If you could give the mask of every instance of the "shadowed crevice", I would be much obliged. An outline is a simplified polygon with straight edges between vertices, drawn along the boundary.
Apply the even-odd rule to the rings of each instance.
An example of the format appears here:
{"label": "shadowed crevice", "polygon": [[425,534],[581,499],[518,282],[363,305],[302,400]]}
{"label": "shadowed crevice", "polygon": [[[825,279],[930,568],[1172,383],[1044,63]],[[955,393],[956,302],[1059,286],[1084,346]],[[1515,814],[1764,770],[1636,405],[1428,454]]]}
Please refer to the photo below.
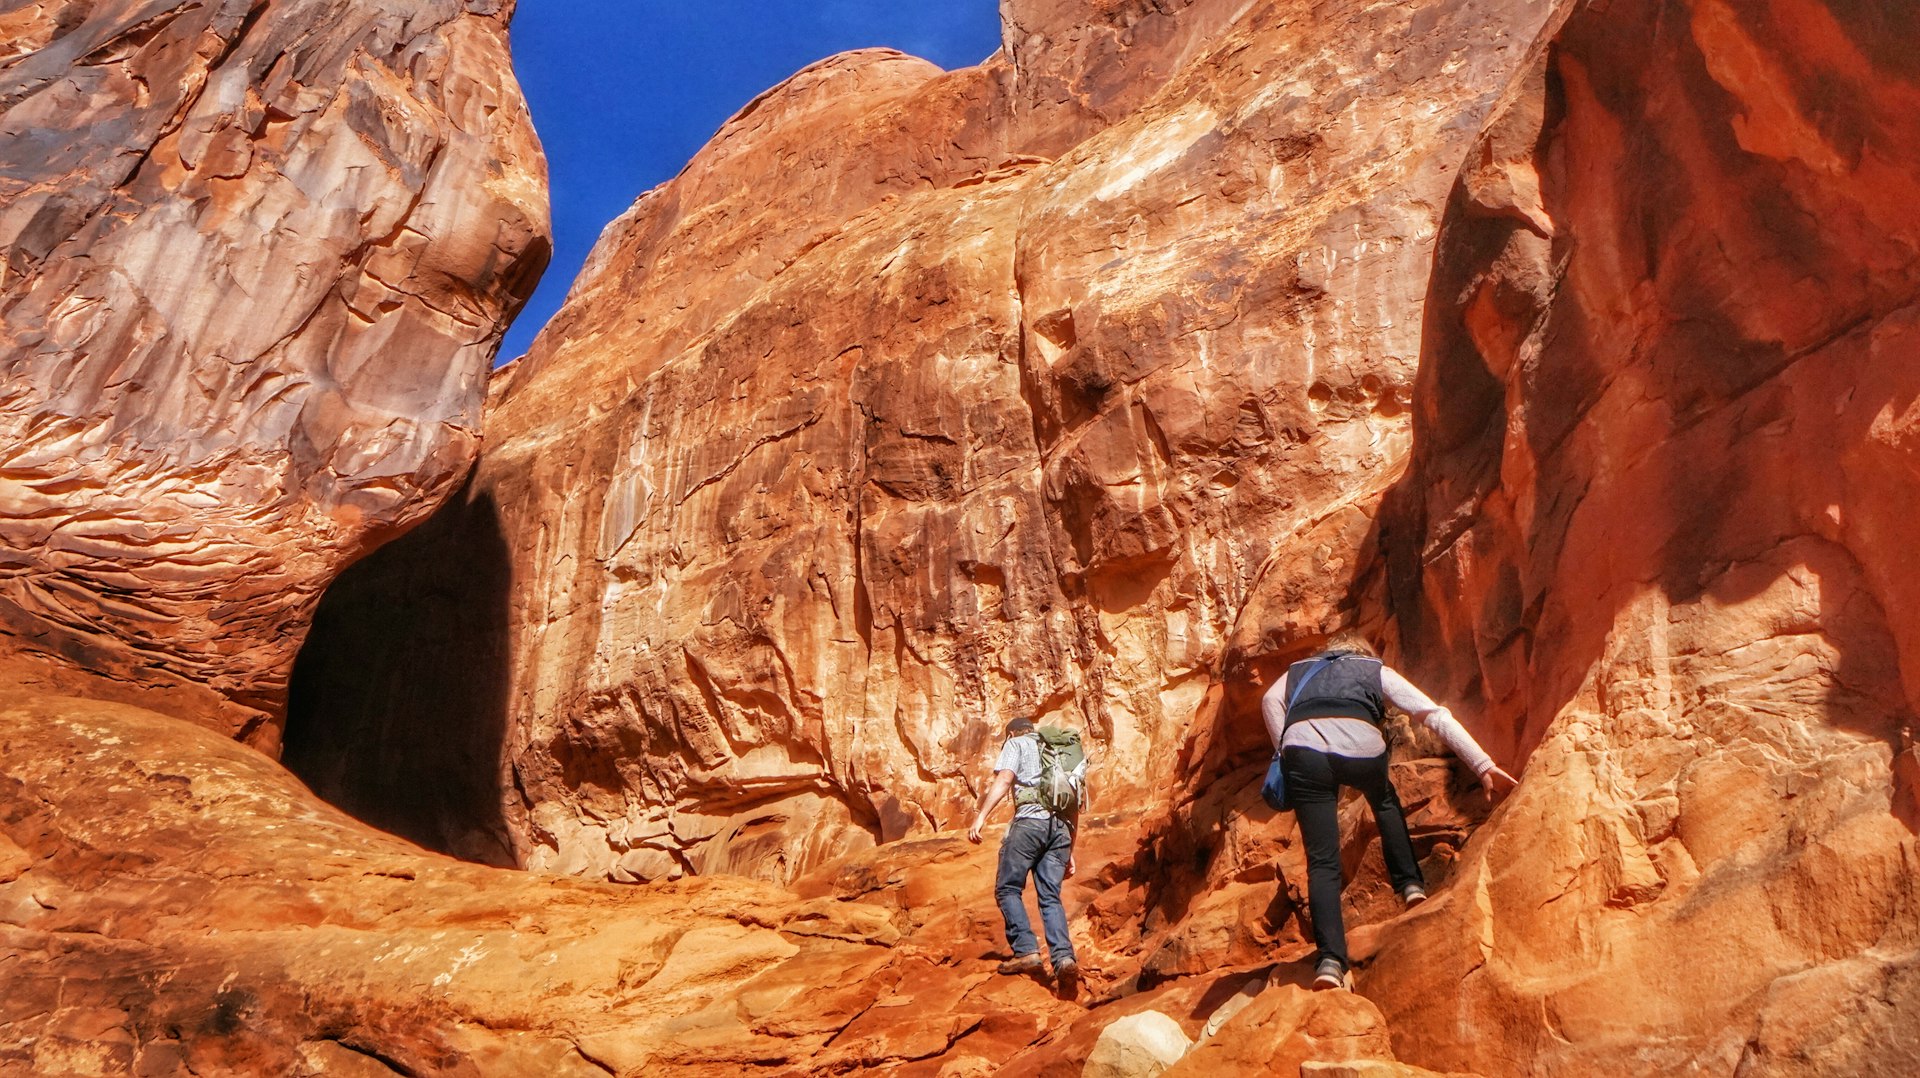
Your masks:
{"label": "shadowed crevice", "polygon": [[503,815],[502,757],[508,686],[509,552],[491,495],[472,496],[471,485],[423,525],[350,567],[324,596],[293,673],[282,762],[321,796],[363,821],[440,852],[483,863],[512,866],[515,862]]}

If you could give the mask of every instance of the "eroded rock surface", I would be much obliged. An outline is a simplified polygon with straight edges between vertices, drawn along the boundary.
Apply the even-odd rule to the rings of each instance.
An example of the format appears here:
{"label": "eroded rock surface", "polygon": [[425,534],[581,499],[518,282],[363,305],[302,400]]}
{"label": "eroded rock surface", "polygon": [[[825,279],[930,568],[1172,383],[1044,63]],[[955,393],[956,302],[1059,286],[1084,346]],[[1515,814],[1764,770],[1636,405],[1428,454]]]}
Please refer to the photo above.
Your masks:
{"label": "eroded rock surface", "polygon": [[156,704],[271,748],[293,658],[319,593],[352,558],[428,513],[464,475],[475,455],[485,376],[507,319],[529,292],[548,250],[544,164],[509,64],[505,34],[511,3],[423,0],[381,5],[330,0],[183,2],[40,0],[0,12],[0,432],[0,670],[13,680]]}
{"label": "eroded rock surface", "polygon": [[[781,880],[836,854],[960,823],[1001,722],[1032,713],[1085,728],[1097,756],[1096,797],[1137,804],[1174,768],[1190,723],[1221,718],[1219,672],[1232,644],[1297,650],[1334,623],[1372,525],[1372,507],[1404,461],[1431,243],[1454,168],[1521,60],[1542,12],[1505,1],[1010,5],[1007,48],[982,67],[946,74],[896,53],[855,53],[818,64],[750,105],[673,181],[646,195],[609,230],[565,307],[524,359],[494,379],[488,447],[470,496],[488,499],[515,573],[507,612],[485,624],[483,651],[511,656],[500,759],[502,840],[523,864],[622,880],[737,871]],[[335,657],[315,648],[316,675],[364,669],[347,632]],[[425,721],[457,738],[471,717],[430,712]],[[451,544],[414,550],[412,558],[457,563]]]}
{"label": "eroded rock surface", "polygon": [[[676,181],[648,194],[610,231],[559,320],[492,388],[488,457],[446,512],[352,570],[303,662],[302,772],[353,809],[441,848],[595,879],[524,875],[430,857],[325,808],[246,746],[129,707],[15,694],[0,699],[0,1064],[38,1070],[343,1072],[1080,1074],[1109,1024],[1153,1010],[1194,1042],[1173,1073],[1846,1076],[1920,1072],[1920,751],[1914,747],[1915,559],[1900,527],[1920,474],[1912,454],[1920,232],[1920,15],[1894,2],[1631,0],[1584,4],[1330,2],[1007,4],[1004,53],[961,73],[876,51],[820,63],[742,111]],[[1368,626],[1525,781],[1495,807],[1419,733],[1395,729],[1395,772],[1435,898],[1401,912],[1359,802],[1342,809],[1347,908],[1360,995],[1310,994],[1298,831],[1258,806],[1258,687],[1337,624]],[[1068,905],[1087,975],[1081,998],[991,973],[1001,939],[988,885],[992,853],[955,835],[1000,721],[1029,712],[1082,726],[1101,765]]]}
{"label": "eroded rock surface", "polygon": [[[0,699],[0,1074],[580,1075],[881,1073],[910,1076],[1080,1074],[1101,1028],[1123,1014],[1158,1009],[1194,1038],[1244,990],[1238,1034],[1288,1042],[1297,1057],[1341,1059],[1353,1053],[1303,1051],[1334,1029],[1375,1029],[1378,1010],[1355,996],[1300,1007],[1306,963],[1271,969],[1226,968],[1125,996],[1113,957],[1088,944],[1086,993],[1068,1000],[1040,980],[993,973],[1004,941],[991,894],[993,851],[953,833],[897,844],[824,866],[790,888],[723,875],[639,888],[475,866],[432,854],[372,830],[318,800],[272,760],[201,727],[124,705],[7,691]],[[1065,895],[1080,936],[1097,882],[1134,844],[1132,820],[1090,819],[1078,853],[1084,870]],[[1301,1028],[1252,1021],[1278,1000]]]}
{"label": "eroded rock surface", "polygon": [[1920,378],[1920,59],[1890,43],[1920,35],[1920,16],[1907,4],[1645,2],[1574,8],[1490,128],[1452,196],[1429,302],[1413,465],[1385,515],[1392,610],[1423,678],[1475,700],[1495,750],[1530,756],[1525,784],[1469,843],[1448,896],[1383,941],[1361,989],[1380,1002],[1407,1059],[1535,1074],[1894,1074],[1920,1067],[1915,1025],[1920,916],[1913,777],[1902,770],[1920,690],[1913,546],[1903,528],[1920,473],[1913,435]]}

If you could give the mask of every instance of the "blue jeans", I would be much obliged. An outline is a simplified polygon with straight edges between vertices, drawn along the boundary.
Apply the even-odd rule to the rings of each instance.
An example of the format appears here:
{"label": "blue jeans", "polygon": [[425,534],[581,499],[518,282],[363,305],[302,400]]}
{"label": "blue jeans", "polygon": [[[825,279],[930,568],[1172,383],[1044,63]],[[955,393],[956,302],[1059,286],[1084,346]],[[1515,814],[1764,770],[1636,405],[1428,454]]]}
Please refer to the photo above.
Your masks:
{"label": "blue jeans", "polygon": [[1008,944],[1016,957],[1034,953],[1039,950],[1023,902],[1026,879],[1031,874],[1039,904],[1049,954],[1055,968],[1075,958],[1060,893],[1073,843],[1073,829],[1063,820],[1051,816],[1046,819],[1015,818],[1000,846],[995,896],[1005,922]]}

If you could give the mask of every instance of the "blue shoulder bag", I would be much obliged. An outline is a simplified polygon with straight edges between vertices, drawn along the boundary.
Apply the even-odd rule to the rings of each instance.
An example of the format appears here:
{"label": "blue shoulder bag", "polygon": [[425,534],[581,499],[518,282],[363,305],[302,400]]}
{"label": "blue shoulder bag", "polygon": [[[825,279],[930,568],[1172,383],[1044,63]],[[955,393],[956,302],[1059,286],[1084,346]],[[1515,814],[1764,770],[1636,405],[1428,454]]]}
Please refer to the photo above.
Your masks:
{"label": "blue shoulder bag", "polygon": [[[1261,789],[1263,799],[1276,812],[1285,811],[1291,808],[1286,789],[1282,748],[1276,747]],[[1289,719],[1295,705],[1310,681],[1335,660],[1339,656],[1329,656],[1320,659],[1304,673],[1298,684],[1290,687],[1288,702]]]}

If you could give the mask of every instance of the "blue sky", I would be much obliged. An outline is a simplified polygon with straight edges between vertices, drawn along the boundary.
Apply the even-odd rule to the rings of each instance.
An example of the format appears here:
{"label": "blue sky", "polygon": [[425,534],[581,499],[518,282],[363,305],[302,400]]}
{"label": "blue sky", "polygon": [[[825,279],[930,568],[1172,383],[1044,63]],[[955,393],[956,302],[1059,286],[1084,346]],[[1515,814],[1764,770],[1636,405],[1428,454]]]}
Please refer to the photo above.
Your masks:
{"label": "blue sky", "polygon": [[978,63],[999,47],[997,0],[694,0],[520,0],[511,31],[515,67],[549,161],[555,242],[554,257],[534,297],[507,334],[500,361],[519,356],[558,307],[602,228],[643,192],[676,174],[728,117],[762,91],[815,60],[853,48],[888,45],[951,69]]}

